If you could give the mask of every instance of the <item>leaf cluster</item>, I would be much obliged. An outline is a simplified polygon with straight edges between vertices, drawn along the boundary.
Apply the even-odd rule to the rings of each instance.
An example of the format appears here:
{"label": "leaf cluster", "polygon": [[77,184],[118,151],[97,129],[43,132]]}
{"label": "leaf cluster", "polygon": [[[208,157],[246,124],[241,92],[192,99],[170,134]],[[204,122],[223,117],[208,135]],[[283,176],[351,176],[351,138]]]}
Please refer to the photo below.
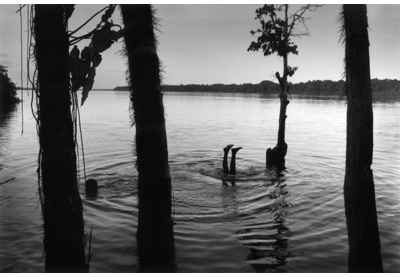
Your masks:
{"label": "leaf cluster", "polygon": [[291,34],[289,30],[293,28],[294,22],[289,26],[287,18],[282,19],[277,16],[277,13],[288,7],[277,6],[270,4],[257,9],[255,19],[259,20],[261,25],[262,26],[255,31],[253,30],[249,32],[253,35],[259,34],[256,41],[252,41],[247,51],[257,51],[262,49],[264,56],[267,56],[276,53],[281,57],[289,54],[290,53],[298,55],[297,46],[291,40]]}
{"label": "leaf cluster", "polygon": [[297,71],[298,67],[294,67],[288,66],[287,69],[287,75],[290,77],[292,77],[296,71]]}
{"label": "leaf cluster", "polygon": [[[116,5],[109,4],[108,8],[104,8],[93,16],[80,27],[69,34],[72,39],[69,44],[75,44],[81,40],[84,39],[92,39],[89,45],[85,47],[80,51],[76,45],[75,45],[70,54],[71,60],[72,92],[74,92],[83,87],[82,93],[81,106],[85,101],[89,92],[93,86],[96,73],[96,69],[102,61],[102,57],[100,53],[111,47],[113,43],[123,36],[124,31],[120,26],[113,23],[111,17],[115,9]],[[92,18],[105,9],[104,13],[101,17],[101,21],[94,30],[83,36],[79,37],[73,37],[72,35],[89,22]],[[113,30],[112,27],[119,27],[118,31]]]}

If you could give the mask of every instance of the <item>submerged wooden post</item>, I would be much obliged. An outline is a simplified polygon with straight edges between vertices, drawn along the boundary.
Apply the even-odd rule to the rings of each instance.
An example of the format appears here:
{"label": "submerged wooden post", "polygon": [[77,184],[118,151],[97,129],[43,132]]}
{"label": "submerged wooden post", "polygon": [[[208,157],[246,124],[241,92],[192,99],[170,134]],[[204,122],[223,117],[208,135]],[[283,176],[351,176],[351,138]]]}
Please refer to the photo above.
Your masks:
{"label": "submerged wooden post", "polygon": [[376,208],[373,175],[371,168],[373,153],[373,116],[371,90],[370,75],[368,27],[366,5],[343,5],[343,19],[345,39],[346,87],[348,104],[347,115],[346,168],[344,186],[345,210],[347,225],[349,247],[348,268],[350,272],[383,272],[380,250],[380,242]]}
{"label": "submerged wooden post", "polygon": [[84,246],[84,231],[82,202],[78,190],[75,145],[73,134],[73,126],[70,107],[71,101],[69,87],[69,45],[67,31],[67,20],[63,5],[35,5],[34,32],[36,45],[35,54],[38,72],[39,108],[38,114],[39,118],[39,141],[41,149],[41,159],[40,168],[42,181],[44,230],[45,268],[46,272],[86,272]]}
{"label": "submerged wooden post", "polygon": [[136,129],[136,145],[138,180],[139,214],[137,235],[140,271],[145,272],[175,272],[175,262],[173,230],[173,223],[171,215],[171,180],[169,168],[167,140],[163,105],[160,87],[160,64],[156,49],[154,30],[155,21],[151,5],[121,5],[121,11],[124,25],[126,29],[124,36],[127,57],[128,57],[130,89]]}

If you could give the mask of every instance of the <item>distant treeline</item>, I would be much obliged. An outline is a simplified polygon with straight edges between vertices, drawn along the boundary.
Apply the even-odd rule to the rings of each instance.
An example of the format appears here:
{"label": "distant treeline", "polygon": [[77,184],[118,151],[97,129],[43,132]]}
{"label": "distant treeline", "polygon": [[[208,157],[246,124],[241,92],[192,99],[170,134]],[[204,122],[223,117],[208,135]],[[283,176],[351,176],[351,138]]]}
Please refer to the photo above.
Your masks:
{"label": "distant treeline", "polygon": [[[280,94],[280,89],[279,84],[271,81],[263,81],[257,84],[246,83],[242,84],[216,84],[206,85],[202,84],[174,85],[162,85],[162,91],[167,92],[207,92],[248,93],[271,94]],[[317,80],[294,84],[290,84],[289,94],[302,95],[317,95],[342,96],[345,92],[345,81],[341,80],[337,81],[325,80]],[[372,92],[376,99],[380,99],[386,95],[390,95],[390,99],[400,100],[400,81],[385,79],[386,80],[371,79]],[[116,91],[127,91],[128,87],[119,86],[114,89]]]}
{"label": "distant treeline", "polygon": [[21,101],[20,100],[17,95],[17,88],[15,83],[10,79],[8,75],[8,70],[6,66],[0,65],[0,111],[8,111],[8,108]]}

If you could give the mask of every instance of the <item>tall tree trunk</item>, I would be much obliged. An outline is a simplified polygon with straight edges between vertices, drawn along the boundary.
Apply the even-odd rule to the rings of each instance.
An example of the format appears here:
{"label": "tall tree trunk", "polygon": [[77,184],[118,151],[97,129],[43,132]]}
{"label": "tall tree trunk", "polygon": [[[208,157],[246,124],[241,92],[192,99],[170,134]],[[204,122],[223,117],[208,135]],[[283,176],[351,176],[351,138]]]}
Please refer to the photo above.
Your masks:
{"label": "tall tree trunk", "polygon": [[277,145],[273,149],[269,148],[266,153],[266,161],[267,167],[274,165],[280,169],[284,168],[285,164],[285,158],[287,151],[288,147],[285,141],[285,126],[287,115],[286,116],[287,105],[289,104],[289,100],[287,98],[287,69],[288,65],[287,60],[287,55],[284,55],[284,73],[282,78],[278,72],[275,74],[279,82],[281,91],[280,96],[279,94],[280,100],[280,104],[279,123]]}
{"label": "tall tree trunk", "polygon": [[373,118],[370,75],[368,27],[366,5],[343,5],[343,13],[344,27],[346,44],[345,49],[346,73],[346,87],[348,104],[347,115],[347,131],[346,164],[344,187],[345,210],[347,225],[349,248],[348,267],[350,272],[383,272],[380,250],[380,242],[376,208],[373,175],[371,168],[373,152]]}
{"label": "tall tree trunk", "polygon": [[[289,104],[289,100],[287,98],[287,91],[288,61],[288,55],[286,52],[283,56],[283,77],[280,76],[279,72],[275,73],[280,85],[281,92],[279,96],[280,98],[280,106],[279,121],[278,134],[277,145],[273,149],[269,148],[266,153],[266,161],[267,167],[276,166],[280,170],[285,167],[285,158],[287,151],[288,146],[285,140],[285,126],[287,115],[286,116],[287,105]],[[285,25],[284,32],[283,36],[287,39],[289,38],[288,31],[288,4],[285,4],[284,13],[285,11]]]}
{"label": "tall tree trunk", "polygon": [[78,191],[75,146],[73,135],[73,125],[70,107],[71,102],[69,88],[69,61],[67,23],[63,5],[35,5],[34,31],[36,44],[35,53],[38,72],[39,103],[39,138],[41,149],[41,169],[43,200],[44,234],[44,246],[46,254],[45,264],[46,272],[85,272],[84,233],[82,202]]}
{"label": "tall tree trunk", "polygon": [[157,55],[154,31],[155,21],[151,5],[121,5],[121,11],[124,25],[127,29],[124,35],[126,51],[128,57],[131,100],[134,112],[134,121],[136,125],[136,146],[138,177],[139,214],[137,236],[140,267],[141,272],[175,271],[175,263],[173,229],[173,222],[171,216],[171,180],[168,159],[168,152],[163,103],[160,88],[160,63]]}
{"label": "tall tree trunk", "polygon": [[289,102],[287,99],[287,77],[288,59],[287,55],[283,55],[284,62],[283,77],[282,77],[280,81],[279,80],[281,92],[279,96],[280,98],[280,108],[279,123],[278,136],[277,145],[278,147],[282,147],[286,144],[285,139],[285,124],[287,116],[286,113],[286,109]]}

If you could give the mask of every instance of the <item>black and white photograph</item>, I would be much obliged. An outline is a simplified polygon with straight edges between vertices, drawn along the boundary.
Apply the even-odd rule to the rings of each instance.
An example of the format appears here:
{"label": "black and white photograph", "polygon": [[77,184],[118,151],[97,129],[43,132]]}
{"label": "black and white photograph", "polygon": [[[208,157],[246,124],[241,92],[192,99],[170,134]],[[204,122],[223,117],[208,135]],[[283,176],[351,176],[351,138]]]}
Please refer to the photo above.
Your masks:
{"label": "black and white photograph", "polygon": [[207,275],[211,274],[236,275],[264,273],[294,273],[304,277],[304,273],[400,273],[400,3],[372,3],[366,2],[305,4],[300,2],[233,2],[217,0],[200,2],[179,1],[175,2],[154,1],[111,4],[99,2],[62,3],[42,2],[23,3],[5,2],[0,3],[0,271],[5,277],[23,273],[129,274],[142,273]]}

